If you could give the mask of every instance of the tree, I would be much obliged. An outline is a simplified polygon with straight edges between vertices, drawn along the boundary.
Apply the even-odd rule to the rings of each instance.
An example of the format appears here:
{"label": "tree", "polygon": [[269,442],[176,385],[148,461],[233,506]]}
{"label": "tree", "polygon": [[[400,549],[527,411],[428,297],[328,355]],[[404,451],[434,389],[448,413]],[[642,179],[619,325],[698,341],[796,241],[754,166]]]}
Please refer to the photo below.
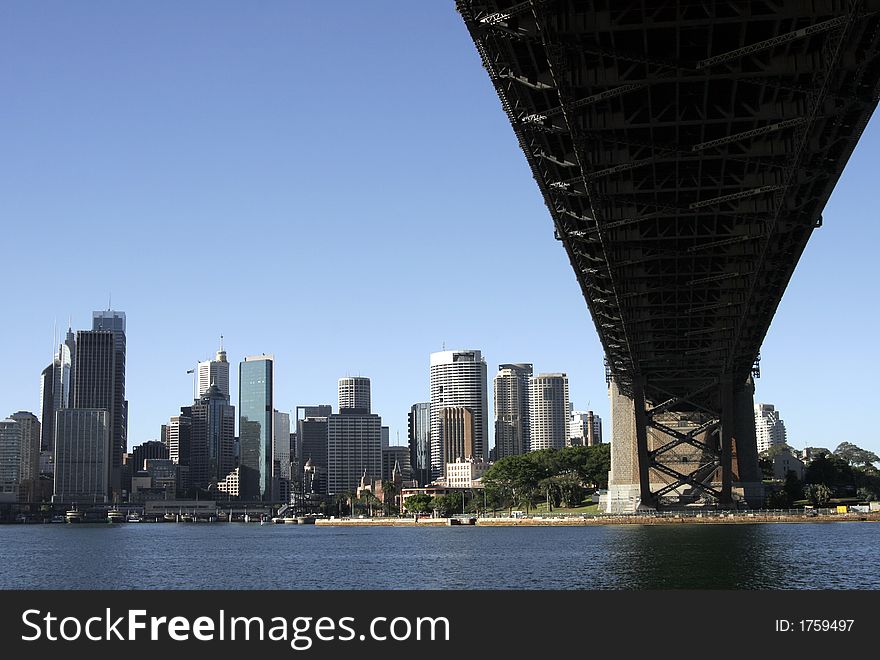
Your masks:
{"label": "tree", "polygon": [[804,478],[804,482],[808,484],[823,484],[832,490],[836,490],[846,486],[854,490],[855,478],[854,470],[846,460],[835,454],[827,455],[823,454],[814,458],[806,468]]}
{"label": "tree", "polygon": [[793,470],[789,470],[786,475],[786,479],[783,488],[783,492],[785,492],[790,502],[796,501],[802,498],[803,494],[803,484],[797,477]]}
{"label": "tree", "polygon": [[405,500],[404,507],[407,512],[412,513],[425,513],[431,510],[432,497],[426,494],[415,494],[417,495],[412,495]]}
{"label": "tree", "polygon": [[875,453],[861,448],[849,442],[843,442],[833,451],[834,455],[839,457],[847,462],[850,466],[868,466],[880,462],[880,458]]}
{"label": "tree", "polygon": [[804,493],[808,500],[810,500],[814,506],[823,507],[829,503],[833,493],[829,487],[821,483],[819,484],[810,484],[804,488]]}
{"label": "tree", "polygon": [[877,501],[877,494],[872,490],[866,487],[860,487],[857,492],[857,496],[861,502]]}

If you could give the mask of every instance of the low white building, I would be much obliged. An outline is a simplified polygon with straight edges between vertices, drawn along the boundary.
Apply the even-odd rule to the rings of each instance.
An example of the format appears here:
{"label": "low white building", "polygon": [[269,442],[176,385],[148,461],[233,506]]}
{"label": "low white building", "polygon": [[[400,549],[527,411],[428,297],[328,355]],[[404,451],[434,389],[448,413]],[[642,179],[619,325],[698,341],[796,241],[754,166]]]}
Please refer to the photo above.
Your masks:
{"label": "low white building", "polygon": [[492,465],[492,463],[474,459],[458,459],[457,461],[446,463],[445,484],[448,488],[461,488],[466,489],[483,487],[479,481]]}
{"label": "low white building", "polygon": [[218,491],[225,493],[230,497],[236,498],[240,496],[240,468],[237,467],[222,480],[217,483]]}
{"label": "low white building", "polygon": [[798,479],[802,481],[804,474],[804,463],[790,451],[786,449],[779,452],[773,459],[773,470],[774,478],[785,480],[789,471],[793,471]]}

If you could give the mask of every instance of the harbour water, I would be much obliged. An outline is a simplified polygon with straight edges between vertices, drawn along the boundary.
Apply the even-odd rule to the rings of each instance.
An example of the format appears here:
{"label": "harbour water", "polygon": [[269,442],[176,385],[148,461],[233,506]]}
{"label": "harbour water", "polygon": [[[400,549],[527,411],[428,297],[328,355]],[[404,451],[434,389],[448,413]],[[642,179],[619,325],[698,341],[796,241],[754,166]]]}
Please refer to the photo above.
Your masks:
{"label": "harbour water", "polygon": [[880,589],[880,524],[867,522],[832,523],[559,527],[488,527],[372,528],[242,524],[0,525],[0,589],[631,589]]}

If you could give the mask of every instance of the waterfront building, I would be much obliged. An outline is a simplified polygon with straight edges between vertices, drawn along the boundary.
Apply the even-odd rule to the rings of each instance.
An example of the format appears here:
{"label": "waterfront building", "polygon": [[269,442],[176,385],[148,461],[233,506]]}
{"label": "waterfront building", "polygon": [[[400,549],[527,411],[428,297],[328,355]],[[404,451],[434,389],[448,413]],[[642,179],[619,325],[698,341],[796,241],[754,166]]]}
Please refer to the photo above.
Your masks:
{"label": "waterfront building", "polygon": [[168,448],[161,441],[155,440],[150,440],[135,446],[132,451],[130,463],[132,466],[132,474],[144,470],[144,461],[148,459],[169,459],[169,455]]}
{"label": "waterfront building", "polygon": [[590,410],[586,411],[582,411],[572,410],[570,420],[569,436],[571,445],[593,446],[602,443],[602,418]]}
{"label": "waterfront building", "polygon": [[93,312],[92,331],[78,331],[76,335],[76,358],[74,362],[73,393],[73,409],[107,410],[110,436],[110,459],[107,465],[108,474],[107,481],[108,493],[121,491],[121,475],[122,455],[127,449],[127,427],[128,403],[125,398],[126,332],[126,318],[124,312],[108,310]]}
{"label": "waterfront building", "polygon": [[446,464],[445,471],[445,483],[448,488],[466,489],[481,488],[482,484],[479,481],[492,465],[491,463],[470,459],[460,459]]}
{"label": "waterfront building", "polygon": [[19,448],[19,502],[32,502],[39,501],[38,492],[38,485],[40,470],[41,425],[39,420],[33,413],[25,411],[18,411],[9,417],[19,424],[21,431],[21,436]]}
{"label": "waterfront building", "polygon": [[190,486],[190,468],[192,452],[192,428],[193,424],[192,407],[181,407],[180,414],[170,418],[166,428],[166,437],[168,449],[168,458],[175,464],[180,466],[180,480],[178,486],[181,490],[187,490]]}
{"label": "waterfront building", "polygon": [[495,459],[526,453],[529,446],[529,379],[533,373],[533,365],[526,363],[499,364],[499,370],[494,379],[495,419]]}
{"label": "waterfront building", "polygon": [[211,385],[190,408],[191,426],[189,473],[190,484],[202,489],[207,489],[225,477],[234,467],[235,407],[230,404],[229,396],[223,392],[219,386]]}
{"label": "waterfront building", "polygon": [[22,429],[20,424],[15,419],[7,418],[0,422],[0,503],[12,503],[18,501],[20,490]]}
{"label": "waterfront building", "polygon": [[355,410],[368,415],[371,411],[371,390],[370,379],[365,377],[345,377],[338,380],[338,407],[340,411],[344,409]]}
{"label": "waterfront building", "polygon": [[225,494],[229,498],[235,499],[240,497],[240,468],[237,467],[226,475],[223,480],[219,481],[217,485],[218,491]]}
{"label": "waterfront building", "polygon": [[474,459],[474,417],[470,408],[460,406],[458,407],[447,407],[442,410],[441,415],[440,433],[443,439],[443,462],[444,471],[446,465],[460,459]]}
{"label": "waterfront building", "polygon": [[803,480],[805,468],[804,463],[796,456],[790,448],[786,447],[777,453],[773,459],[773,475],[775,479],[785,480],[789,472],[793,472],[798,480]]}
{"label": "waterfront building", "polygon": [[[339,401],[347,406],[340,408],[339,413],[329,415],[327,429],[327,480],[328,494],[333,494],[354,491],[364,476],[370,481],[381,478],[382,470],[382,425],[380,416],[370,413],[370,401],[363,398],[364,387],[362,383],[360,398],[340,392]],[[340,388],[349,385],[345,382],[351,379],[339,379]],[[365,391],[370,392],[368,383]]]}
{"label": "waterfront building", "polygon": [[430,482],[430,460],[431,444],[430,440],[431,416],[431,402],[413,403],[408,414],[408,428],[409,462],[412,469],[412,477],[420,487]]}
{"label": "waterfront building", "polygon": [[230,397],[229,378],[229,364],[227,360],[227,355],[223,348],[221,336],[221,342],[219,350],[217,351],[213,360],[200,361],[198,364],[198,398],[203,397],[211,386],[214,384],[227,399]]}
{"label": "waterfront building", "polygon": [[332,412],[332,405],[324,405],[296,406],[297,442],[297,464],[303,473],[307,464],[309,468],[308,482],[304,484],[304,492],[327,495],[327,467],[328,419]]}
{"label": "waterfront building", "polygon": [[784,423],[774,405],[761,403],[757,403],[754,407],[755,413],[755,422],[758,453],[768,450],[771,446],[785,444],[787,435]]}
{"label": "waterfront building", "polygon": [[290,414],[275,410],[273,421],[273,477],[276,491],[273,496],[274,501],[289,501],[289,497],[291,477],[290,430]]}
{"label": "waterfront building", "polygon": [[274,358],[270,355],[247,356],[240,364],[239,381],[240,490],[242,499],[251,500],[272,500],[273,455],[274,387]]}
{"label": "waterfront building", "polygon": [[55,414],[60,409],[70,407],[73,402],[73,361],[75,357],[76,347],[75,335],[68,329],[65,341],[59,345],[58,350],[51,364],[44,369],[41,375],[40,394],[41,451],[51,452],[54,442]]}
{"label": "waterfront building", "polygon": [[431,478],[438,478],[442,473],[446,462],[443,457],[445,444],[443,439],[441,422],[443,409],[450,407],[464,407],[470,410],[473,420],[473,456],[479,458],[483,458],[488,455],[488,417],[487,372],[486,362],[479,350],[450,350],[432,353],[430,357],[431,435]]}
{"label": "waterfront building", "polygon": [[55,471],[53,502],[66,502],[101,503],[108,501],[108,481],[110,473],[109,466],[112,459],[110,411],[102,409],[69,408],[58,411],[56,416]]}
{"label": "waterfront building", "polygon": [[569,393],[567,376],[564,372],[533,375],[529,380],[530,400],[530,451],[553,448],[557,449],[565,447],[569,442]]}
{"label": "waterfront building", "polygon": [[395,466],[397,467],[401,481],[412,481],[412,470],[409,463],[410,455],[409,447],[402,445],[396,446],[389,446],[382,449],[382,470],[381,479],[384,481],[393,481]]}

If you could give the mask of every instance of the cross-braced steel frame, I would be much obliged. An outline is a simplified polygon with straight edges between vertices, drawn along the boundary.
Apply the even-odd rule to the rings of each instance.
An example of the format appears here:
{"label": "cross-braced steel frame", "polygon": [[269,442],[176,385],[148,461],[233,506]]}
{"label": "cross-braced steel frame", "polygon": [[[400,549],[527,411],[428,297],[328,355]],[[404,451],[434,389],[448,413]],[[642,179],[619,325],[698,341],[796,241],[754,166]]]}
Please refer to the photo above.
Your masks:
{"label": "cross-braced steel frame", "polygon": [[[813,230],[821,225],[823,208],[880,97],[880,0],[816,0],[812,2],[649,0],[458,0],[457,4],[540,189],[579,282],[605,353],[610,376],[636,403],[642,497],[656,502],[687,485],[724,502],[729,500],[736,444],[732,436],[733,397],[746,383],[783,292]],[[684,446],[703,452],[706,460],[688,471],[668,458]],[[683,433],[664,423],[657,407],[667,416],[698,417],[697,428]],[[648,447],[649,428],[668,434],[669,443]],[[652,492],[649,483],[661,477],[666,485]]]}

